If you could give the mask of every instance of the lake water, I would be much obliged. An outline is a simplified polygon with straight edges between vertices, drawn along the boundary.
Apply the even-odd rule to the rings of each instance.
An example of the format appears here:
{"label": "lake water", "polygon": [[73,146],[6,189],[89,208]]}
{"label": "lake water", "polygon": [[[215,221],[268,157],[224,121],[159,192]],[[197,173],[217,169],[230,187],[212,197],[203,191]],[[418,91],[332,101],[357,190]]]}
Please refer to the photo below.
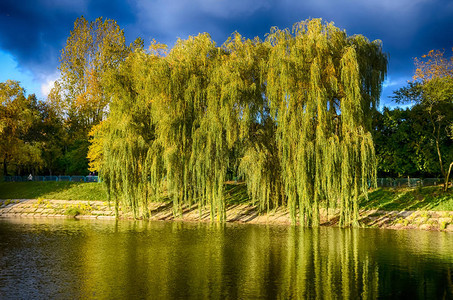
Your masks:
{"label": "lake water", "polygon": [[325,228],[307,229],[291,226],[277,226],[167,222],[38,219],[2,219],[0,223],[0,299],[87,299],[91,298],[112,299],[218,299],[248,299],[265,298],[278,299],[309,298],[364,299],[385,298],[432,299],[453,298],[453,234],[441,232]]}

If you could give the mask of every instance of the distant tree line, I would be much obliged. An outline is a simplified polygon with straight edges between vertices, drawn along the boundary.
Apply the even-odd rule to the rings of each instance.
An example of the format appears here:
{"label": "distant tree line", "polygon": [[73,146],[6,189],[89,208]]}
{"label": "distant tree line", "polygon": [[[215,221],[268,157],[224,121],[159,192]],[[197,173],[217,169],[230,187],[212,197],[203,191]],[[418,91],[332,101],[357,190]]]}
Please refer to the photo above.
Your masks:
{"label": "distant tree line", "polygon": [[448,57],[444,56],[444,51],[432,50],[427,54],[415,59],[416,70],[412,81],[406,86],[394,92],[393,100],[398,104],[412,104],[406,109],[396,108],[392,110],[386,108],[381,112],[377,112],[374,121],[374,138],[376,149],[379,175],[383,177],[387,176],[398,177],[406,176],[429,177],[440,177],[445,179],[444,189],[448,189],[448,183],[453,165],[453,56]]}
{"label": "distant tree line", "polygon": [[0,97],[1,101],[0,112],[0,147],[2,170],[3,175],[22,175],[30,173],[37,174],[44,174],[75,172],[86,172],[87,159],[81,154],[85,162],[78,170],[74,170],[74,150],[67,141],[62,119],[51,103],[44,101],[38,101],[34,93],[26,97],[24,90],[17,81],[9,80],[0,84]]}
{"label": "distant tree line", "polygon": [[109,79],[105,71],[117,67],[132,50],[125,45],[124,33],[114,21],[100,18],[93,22],[89,22],[82,17],[77,19],[61,55],[60,66],[61,77],[55,83],[45,102],[39,101],[33,93],[25,98],[25,92],[19,82],[9,80],[0,84],[0,152],[3,175],[72,175],[85,175],[89,174],[87,156],[89,143],[88,134],[92,127],[105,118],[108,112],[108,99],[104,92],[104,83]]}
{"label": "distant tree line", "polygon": [[228,179],[240,177],[245,180],[251,198],[263,211],[284,205],[289,208],[293,220],[308,225],[318,225],[320,207],[337,207],[341,211],[340,223],[344,225],[357,222],[358,200],[375,181],[376,176],[448,176],[453,158],[451,143],[452,117],[452,87],[451,58],[444,58],[443,52],[432,52],[416,61],[417,70],[413,82],[395,93],[395,102],[413,102],[408,109],[378,110],[381,87],[387,70],[387,57],[378,41],[371,42],[361,35],[350,36],[330,23],[315,19],[296,23],[292,30],[273,28],[264,41],[246,39],[236,32],[222,46],[217,46],[207,33],[177,41],[172,50],[154,41],[147,50],[140,38],[126,46],[124,33],[114,21],[100,18],[91,23],[82,17],[77,19],[61,55],[60,76],[46,101],[38,101],[34,95],[26,96],[18,82],[8,81],[0,84],[0,144],[3,174],[85,174],[98,170],[117,206],[121,202],[131,207],[137,215],[147,215],[147,202],[164,198],[173,199],[175,214],[181,213],[184,204],[211,208],[211,217],[221,221],[225,219],[224,182]]}

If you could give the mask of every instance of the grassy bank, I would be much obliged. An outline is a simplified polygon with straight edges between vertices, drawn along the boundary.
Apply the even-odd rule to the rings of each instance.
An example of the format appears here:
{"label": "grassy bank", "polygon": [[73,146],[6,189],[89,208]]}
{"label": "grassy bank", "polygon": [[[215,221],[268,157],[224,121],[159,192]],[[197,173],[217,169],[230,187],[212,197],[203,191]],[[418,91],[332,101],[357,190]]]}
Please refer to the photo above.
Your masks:
{"label": "grassy bank", "polygon": [[[380,188],[370,192],[367,199],[363,199],[360,204],[360,209],[371,210],[376,209],[390,211],[425,210],[442,211],[453,211],[453,189],[446,193],[442,191],[441,187],[423,187],[421,188]],[[0,199],[37,199],[39,198],[53,200],[72,200],[107,201],[107,194],[104,185],[99,183],[56,182],[4,182],[0,184]],[[244,184],[227,184],[225,191],[225,198],[227,205],[246,204],[251,204]]]}
{"label": "grassy bank", "polygon": [[[0,202],[0,217],[66,217],[89,218],[115,218],[114,206],[108,204],[104,184],[94,183],[42,182],[23,182],[21,183],[0,183]],[[453,232],[453,191],[444,194],[441,187],[426,187],[413,189],[405,188],[381,188],[371,191],[367,199],[362,199],[360,205],[359,222],[360,226],[365,227],[400,229],[417,229]],[[291,224],[291,219],[288,209],[284,207],[272,209],[267,213],[258,211],[257,207],[250,201],[244,184],[232,184],[227,184],[225,191],[226,211],[226,222],[233,222],[263,224]],[[197,206],[184,206],[182,215],[176,217],[173,213],[172,201],[163,201],[148,204],[149,220],[173,220],[210,222],[209,208],[204,208],[200,211]],[[321,209],[321,224],[329,226],[337,226],[339,218],[335,213],[327,214],[325,209]],[[119,219],[129,219],[134,218],[133,212],[127,207],[120,207]]]}
{"label": "grassy bank", "polygon": [[103,201],[107,201],[107,193],[103,184],[99,183],[60,182],[2,182],[0,185],[0,199],[37,199],[39,198],[55,200],[88,200],[93,201],[98,200]]}
{"label": "grassy bank", "polygon": [[416,210],[449,211],[453,211],[453,190],[451,189],[447,192],[443,192],[441,186],[430,186],[432,187],[410,188],[380,188],[373,191],[368,195],[368,199],[363,199],[359,207],[367,210],[376,209],[390,211],[409,211]]}

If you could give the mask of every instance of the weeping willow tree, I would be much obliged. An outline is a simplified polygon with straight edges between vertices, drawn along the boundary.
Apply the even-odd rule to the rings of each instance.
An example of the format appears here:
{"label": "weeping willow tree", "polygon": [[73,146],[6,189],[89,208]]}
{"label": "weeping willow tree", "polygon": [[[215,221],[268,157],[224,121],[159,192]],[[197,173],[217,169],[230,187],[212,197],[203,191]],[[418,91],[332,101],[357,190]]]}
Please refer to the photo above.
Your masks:
{"label": "weeping willow tree", "polygon": [[111,88],[112,101],[109,118],[94,129],[91,151],[102,148],[102,154],[92,155],[102,160],[102,164],[97,163],[108,187],[109,193],[118,205],[122,200],[124,205],[132,208],[134,213],[147,212],[148,201],[168,197],[173,201],[174,214],[180,215],[184,205],[196,204],[201,208],[209,207],[212,219],[225,220],[224,184],[233,146],[238,148],[240,132],[245,135],[249,118],[249,95],[255,93],[258,97],[253,80],[244,79],[245,74],[234,60],[239,61],[235,52],[247,42],[236,34],[221,47],[217,47],[207,33],[179,41],[168,53],[160,53],[154,49],[163,47],[156,44],[150,54],[140,49],[131,54],[112,77]]}
{"label": "weeping willow tree", "polygon": [[147,53],[139,44],[116,71],[110,74],[107,92],[111,97],[110,112],[109,117],[94,128],[91,133],[92,138],[88,156],[95,159],[90,163],[100,171],[104,182],[107,186],[109,199],[113,200],[117,211],[120,204],[131,208],[135,217],[148,215],[147,207],[148,201],[159,199],[162,192],[160,184],[164,172],[161,154],[162,150],[157,142],[155,123],[152,112],[154,100],[158,100],[164,83],[160,79],[160,73],[165,69],[166,63],[158,54],[159,50],[166,47],[156,44],[151,47],[151,53]]}
{"label": "weeping willow tree", "polygon": [[[285,200],[288,206],[293,221],[299,220],[301,224],[315,226],[319,225],[319,209],[321,202],[325,206],[338,206],[340,210],[340,225],[357,222],[358,212],[358,199],[360,194],[366,194],[369,180],[374,181],[376,170],[372,137],[369,131],[369,119],[371,110],[377,106],[382,82],[386,72],[387,60],[379,41],[370,42],[362,36],[348,37],[345,32],[337,28],[332,24],[323,24],[321,20],[316,19],[295,24],[292,31],[273,28],[265,42],[270,49],[268,62],[264,71],[266,78],[266,96],[269,103],[271,115],[276,125],[275,136]],[[267,173],[271,174],[276,171],[268,168]],[[271,187],[271,181],[264,183]]]}
{"label": "weeping willow tree", "polygon": [[256,114],[256,106],[261,104],[261,87],[258,81],[259,69],[255,58],[256,54],[255,47],[260,44],[258,40],[254,41],[246,40],[236,33],[221,47],[216,47],[208,34],[201,34],[184,41],[179,40],[166,58],[170,68],[169,72],[168,87],[164,92],[164,101],[158,102],[156,112],[156,132],[159,143],[163,150],[163,159],[166,172],[165,180],[168,188],[168,193],[173,199],[176,214],[181,212],[182,205],[197,204],[200,208],[209,207],[211,218],[221,221],[225,220],[224,184],[228,167],[232,164],[230,159],[232,151],[241,146],[240,139],[248,135],[248,127],[252,119],[251,115]]}
{"label": "weeping willow tree", "polygon": [[228,44],[228,48],[234,49],[234,59],[230,60],[232,65],[237,66],[238,70],[229,68],[240,74],[239,78],[240,88],[241,95],[237,96],[238,106],[240,110],[240,139],[241,157],[239,165],[239,174],[245,178],[249,195],[260,211],[266,210],[284,204],[279,157],[275,139],[276,123],[270,113],[269,101],[266,97],[266,70],[269,58],[269,46],[258,39],[252,40],[240,40],[236,35],[236,39]]}
{"label": "weeping willow tree", "polygon": [[[218,48],[207,33],[178,41],[170,51],[163,51],[165,45],[153,44],[148,52],[139,46],[111,76],[109,93],[112,99],[109,117],[93,130],[92,150],[98,149],[96,156],[102,163],[96,162],[117,205],[121,202],[133,209],[134,213],[147,215],[148,202],[168,197],[173,201],[174,213],[180,215],[185,205],[209,209],[212,220],[225,221],[224,184],[228,168],[237,167],[246,180],[248,192],[261,211],[283,205],[288,206],[293,222],[316,227],[319,223],[319,207],[339,207],[341,226],[357,221],[359,196],[366,193],[369,183],[375,180],[375,168],[374,148],[370,133],[370,113],[376,108],[386,70],[387,60],[382,51],[380,42],[371,42],[362,36],[349,36],[332,24],[324,24],[318,19],[295,24],[292,31],[273,28],[265,41],[246,39],[236,32]],[[239,153],[239,161],[230,159]]]}
{"label": "weeping willow tree", "polygon": [[207,104],[209,79],[215,57],[210,54],[215,53],[215,44],[206,33],[195,37],[191,37],[187,40],[178,40],[176,44],[171,50],[166,58],[166,71],[165,78],[161,78],[165,83],[165,88],[161,91],[162,98],[156,102],[156,108],[153,113],[157,122],[156,127],[157,140],[162,150],[162,157],[166,173],[165,180],[168,196],[172,198],[175,212],[177,214],[181,214],[183,204],[191,205],[194,201],[198,201],[201,207],[208,198],[211,204],[215,199],[212,183],[207,181],[216,179],[209,176],[202,159],[199,157],[202,150],[201,139],[199,130],[208,114]]}

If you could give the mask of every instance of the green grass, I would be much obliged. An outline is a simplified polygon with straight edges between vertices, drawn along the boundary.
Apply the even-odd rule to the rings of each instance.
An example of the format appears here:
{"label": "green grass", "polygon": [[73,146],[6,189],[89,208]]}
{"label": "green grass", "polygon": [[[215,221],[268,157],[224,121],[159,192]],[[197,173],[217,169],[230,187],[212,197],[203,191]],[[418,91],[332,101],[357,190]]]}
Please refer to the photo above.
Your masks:
{"label": "green grass", "polygon": [[[363,199],[360,204],[360,209],[368,209],[393,210],[399,211],[408,210],[424,210],[447,211],[453,211],[453,187],[446,193],[443,191],[441,186],[433,187],[411,188],[379,188],[368,193],[368,200]],[[243,182],[242,184],[227,184],[225,190],[225,200],[227,204],[250,204],[251,202],[248,196],[246,186]]]}
{"label": "green grass", "polygon": [[67,182],[2,182],[0,185],[0,199],[35,199],[39,198],[61,200],[90,200],[94,201],[96,200],[107,201],[107,194],[104,185],[100,183],[89,183]]}
{"label": "green grass", "polygon": [[[66,200],[96,200],[107,201],[107,194],[104,185],[100,183],[88,183],[66,182],[2,182],[0,185],[0,199],[36,199],[41,198],[45,199]],[[245,204],[249,202],[246,186],[243,182],[236,184],[226,184],[225,191],[225,199],[227,204]]]}
{"label": "green grass", "polygon": [[432,186],[412,189],[410,188],[379,188],[373,191],[368,194],[368,200],[363,199],[359,207],[366,209],[395,210],[401,211],[404,210],[425,210],[448,211],[453,211],[453,190],[451,189],[447,192],[443,192],[440,186]]}
{"label": "green grass", "polygon": [[69,216],[73,216],[74,217],[79,215],[83,213],[83,211],[80,211],[82,210],[76,207],[72,207],[67,209],[66,208],[65,214]]}
{"label": "green grass", "polygon": [[[368,199],[363,199],[360,204],[360,208],[365,209],[394,210],[400,211],[407,210],[424,210],[453,211],[453,187],[446,194],[439,185],[438,187],[408,188],[379,188],[373,191],[368,194]],[[4,182],[0,184],[0,199],[42,199],[107,201],[107,194],[104,185],[100,183],[51,182]],[[225,200],[227,205],[244,204],[251,204],[247,191],[246,185],[242,183],[235,184],[229,183],[225,187]]]}
{"label": "green grass", "polygon": [[225,201],[227,205],[246,204],[250,203],[250,201],[245,183],[239,183],[235,184],[231,183],[227,183],[225,187],[225,193],[224,191]]}

